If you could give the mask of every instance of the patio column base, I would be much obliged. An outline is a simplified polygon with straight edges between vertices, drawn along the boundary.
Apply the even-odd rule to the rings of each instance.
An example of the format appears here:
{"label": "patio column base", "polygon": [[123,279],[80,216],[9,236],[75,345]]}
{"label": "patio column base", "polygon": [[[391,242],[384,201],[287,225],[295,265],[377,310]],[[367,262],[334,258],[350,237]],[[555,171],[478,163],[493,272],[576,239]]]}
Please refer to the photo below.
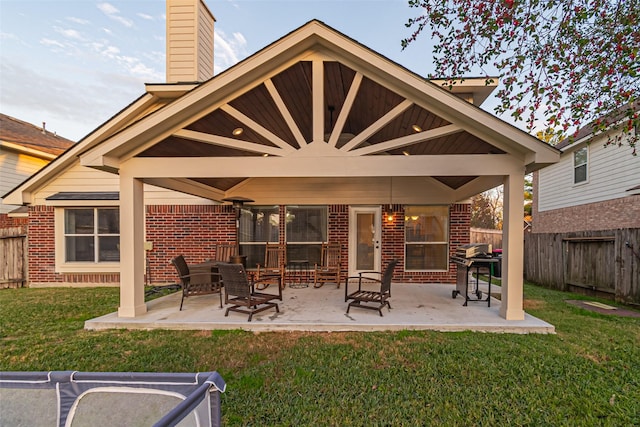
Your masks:
{"label": "patio column base", "polygon": [[147,313],[147,307],[146,303],[141,305],[132,307],[118,307],[118,317],[128,318],[132,318]]}
{"label": "patio column base", "polygon": [[504,308],[503,310],[504,305],[505,304],[503,304],[500,309],[500,316],[507,320],[524,320],[525,316],[525,314],[524,310],[520,309],[510,309]]}

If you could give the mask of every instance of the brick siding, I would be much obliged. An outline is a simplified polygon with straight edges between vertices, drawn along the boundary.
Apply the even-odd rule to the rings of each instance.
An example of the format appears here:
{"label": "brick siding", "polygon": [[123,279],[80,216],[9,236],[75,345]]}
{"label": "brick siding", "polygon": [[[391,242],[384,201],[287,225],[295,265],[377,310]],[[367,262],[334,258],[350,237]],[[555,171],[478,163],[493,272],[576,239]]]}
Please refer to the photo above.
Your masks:
{"label": "brick siding", "polygon": [[[233,243],[235,239],[235,212],[230,205],[151,205],[146,207],[146,241],[152,243],[152,249],[147,252],[146,280],[151,284],[176,283],[175,270],[169,260],[182,253],[191,262],[196,263],[215,256],[215,245],[219,243]],[[119,283],[119,273],[91,274],[55,273],[55,252],[54,207],[36,206],[29,209],[29,261],[30,281],[36,285],[83,284],[113,285]],[[381,243],[383,267],[394,258],[401,260],[393,276],[395,281],[422,283],[455,283],[455,264],[451,263],[448,272],[404,272],[404,209],[402,205],[394,205],[394,220],[390,222],[383,220],[383,234]],[[471,214],[470,204],[455,204],[450,209],[450,256],[454,253],[457,246],[469,243],[469,230]],[[329,241],[343,241],[343,269],[348,270],[348,233],[349,209],[347,205],[329,205]],[[284,207],[280,208],[281,223],[284,223]],[[281,230],[280,243],[284,243],[284,230]]]}
{"label": "brick siding", "polygon": [[24,217],[10,217],[5,213],[0,215],[0,229],[17,228],[21,228],[26,233],[28,222],[28,218]]}
{"label": "brick siding", "polygon": [[636,195],[618,199],[540,212],[534,210],[532,228],[534,233],[556,233],[586,231],[592,231],[640,227],[640,196]]}

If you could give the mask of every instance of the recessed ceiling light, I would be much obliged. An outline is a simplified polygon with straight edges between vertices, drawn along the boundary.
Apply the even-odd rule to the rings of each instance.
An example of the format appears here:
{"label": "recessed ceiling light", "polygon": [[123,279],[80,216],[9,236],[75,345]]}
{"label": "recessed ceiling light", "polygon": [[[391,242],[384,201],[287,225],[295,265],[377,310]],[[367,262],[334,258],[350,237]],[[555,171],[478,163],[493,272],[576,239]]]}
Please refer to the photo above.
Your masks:
{"label": "recessed ceiling light", "polygon": [[261,156],[266,157],[270,156],[269,155],[268,153],[265,153]]}
{"label": "recessed ceiling light", "polygon": [[242,134],[244,132],[243,128],[240,127],[233,129],[232,133],[234,136],[238,136]]}
{"label": "recessed ceiling light", "polygon": [[413,132],[422,132],[422,129],[419,125],[415,124],[411,126],[413,127],[411,128],[415,131]]}

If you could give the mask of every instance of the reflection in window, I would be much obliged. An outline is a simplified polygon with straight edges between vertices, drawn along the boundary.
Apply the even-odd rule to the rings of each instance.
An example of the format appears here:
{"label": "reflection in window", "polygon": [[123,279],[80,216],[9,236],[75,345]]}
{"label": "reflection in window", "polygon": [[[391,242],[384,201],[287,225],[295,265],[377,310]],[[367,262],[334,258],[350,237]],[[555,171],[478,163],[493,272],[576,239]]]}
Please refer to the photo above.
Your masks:
{"label": "reflection in window", "polygon": [[320,262],[321,252],[321,244],[327,241],[328,229],[328,208],[325,206],[287,206],[285,215],[286,225],[286,233],[287,255],[287,260],[307,260],[310,266]]}
{"label": "reflection in window", "polygon": [[406,206],[405,211],[405,270],[448,270],[449,219],[449,211],[447,206]]}
{"label": "reflection in window", "polygon": [[279,206],[246,206],[241,209],[239,228],[240,254],[247,256],[247,268],[256,268],[258,264],[263,264],[264,262],[266,243],[279,243]]}
{"label": "reflection in window", "polygon": [[574,184],[588,181],[587,180],[587,173],[588,157],[587,146],[582,148],[574,152]]}
{"label": "reflection in window", "polygon": [[119,262],[119,208],[80,208],[78,209],[65,209],[64,220],[65,262]]}

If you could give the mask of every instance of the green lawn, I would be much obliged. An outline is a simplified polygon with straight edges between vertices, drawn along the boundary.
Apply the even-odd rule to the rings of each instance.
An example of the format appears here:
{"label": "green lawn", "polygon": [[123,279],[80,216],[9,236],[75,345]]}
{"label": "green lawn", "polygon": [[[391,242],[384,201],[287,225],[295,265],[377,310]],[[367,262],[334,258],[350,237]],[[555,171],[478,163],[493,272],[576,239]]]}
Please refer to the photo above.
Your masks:
{"label": "green lawn", "polygon": [[580,296],[525,285],[525,310],[556,326],[557,335],[518,335],[506,334],[417,332],[361,333],[254,333],[237,331],[84,331],[84,320],[117,310],[118,292],[116,288],[70,289],[8,289],[0,291],[0,370],[162,371],[189,372],[217,370],[227,382],[227,391],[222,397],[223,422],[227,425],[481,425],[485,426],[510,425],[553,426],[597,425],[612,426],[640,425],[640,319],[595,314],[563,302]]}

